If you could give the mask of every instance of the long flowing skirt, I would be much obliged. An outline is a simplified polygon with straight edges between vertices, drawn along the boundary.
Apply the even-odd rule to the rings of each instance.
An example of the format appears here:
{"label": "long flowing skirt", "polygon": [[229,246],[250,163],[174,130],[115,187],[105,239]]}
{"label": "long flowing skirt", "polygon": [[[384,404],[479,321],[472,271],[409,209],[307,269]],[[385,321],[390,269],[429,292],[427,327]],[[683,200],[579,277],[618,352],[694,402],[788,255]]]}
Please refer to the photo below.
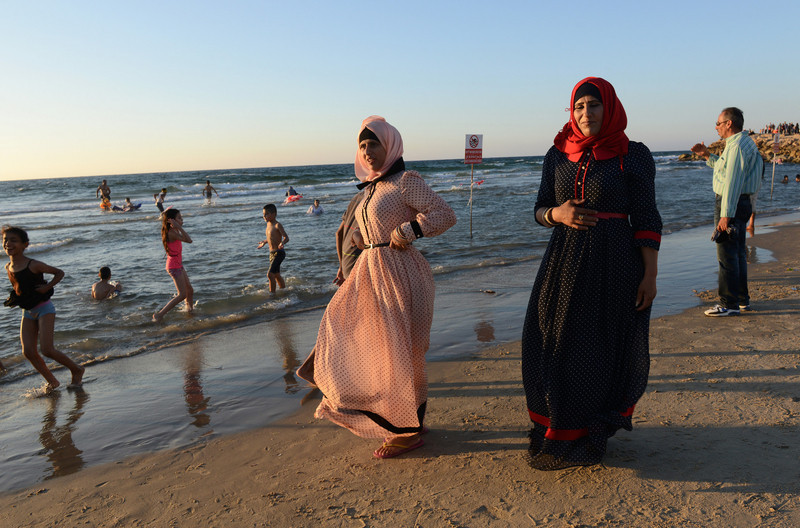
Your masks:
{"label": "long flowing skirt", "polygon": [[434,303],[434,283],[429,264],[414,247],[402,251],[381,247],[364,251],[347,279],[331,300],[321,321],[317,341],[313,351],[313,374],[309,375],[309,365],[299,370],[299,374],[317,385],[324,396],[314,415],[319,418],[326,418],[365,438],[381,438],[421,432],[427,398],[427,380],[425,368],[425,355],[428,350]]}
{"label": "long flowing skirt", "polygon": [[533,424],[529,449],[531,466],[540,469],[556,469],[576,465],[590,465],[600,462],[605,453],[607,441],[620,427],[630,431],[633,408],[645,390],[649,371],[649,310],[635,311],[635,296],[644,271],[640,250],[634,246],[632,228],[625,221],[605,220],[588,231],[580,231],[560,226],[555,229],[534,285],[525,320],[522,341],[522,371],[529,415]]}

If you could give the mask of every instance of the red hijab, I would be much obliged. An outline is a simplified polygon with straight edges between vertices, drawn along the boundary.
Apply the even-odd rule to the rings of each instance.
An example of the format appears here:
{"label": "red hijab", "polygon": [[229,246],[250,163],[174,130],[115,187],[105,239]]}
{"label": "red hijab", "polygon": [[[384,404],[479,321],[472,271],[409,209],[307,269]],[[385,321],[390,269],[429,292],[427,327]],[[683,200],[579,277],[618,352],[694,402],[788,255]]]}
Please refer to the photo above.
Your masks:
{"label": "red hijab", "polygon": [[[592,149],[596,160],[603,160],[626,155],[628,151],[629,140],[624,131],[627,125],[626,113],[611,84],[602,78],[594,77],[588,77],[575,84],[570,101],[570,119],[554,139],[555,147],[566,154],[569,160],[575,162],[579,161],[585,149]],[[600,91],[603,107],[603,119],[599,133],[594,136],[584,136],[574,118],[573,110],[575,94],[579,87],[587,82],[595,86]]]}

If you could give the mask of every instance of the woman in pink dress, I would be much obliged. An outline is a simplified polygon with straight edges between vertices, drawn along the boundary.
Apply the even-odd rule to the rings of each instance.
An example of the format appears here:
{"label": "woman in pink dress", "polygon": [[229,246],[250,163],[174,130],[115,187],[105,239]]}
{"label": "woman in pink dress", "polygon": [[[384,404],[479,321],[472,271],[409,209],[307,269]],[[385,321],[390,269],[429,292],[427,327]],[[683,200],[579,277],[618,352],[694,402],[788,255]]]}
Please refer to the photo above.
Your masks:
{"label": "woman in pink dress", "polygon": [[425,355],[428,349],[434,302],[434,281],[428,262],[411,243],[418,238],[440,235],[456,223],[456,215],[447,203],[428,186],[417,172],[404,170],[402,136],[381,117],[372,116],[362,121],[354,170],[366,195],[355,213],[364,248],[347,279],[333,297],[322,319],[316,344],[309,359],[297,374],[318,386],[324,396],[315,414],[316,418],[326,418],[364,438],[384,438],[383,445],[373,453],[376,458],[391,458],[422,446],[423,423],[427,399],[427,379],[425,369]]}

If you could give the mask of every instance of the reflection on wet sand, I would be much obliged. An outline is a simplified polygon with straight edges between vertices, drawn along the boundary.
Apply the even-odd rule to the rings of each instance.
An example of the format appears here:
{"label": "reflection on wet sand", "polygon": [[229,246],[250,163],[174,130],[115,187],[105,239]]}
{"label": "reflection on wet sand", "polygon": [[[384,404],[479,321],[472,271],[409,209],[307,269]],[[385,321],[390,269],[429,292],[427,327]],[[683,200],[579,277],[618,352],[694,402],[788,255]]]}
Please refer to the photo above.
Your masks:
{"label": "reflection on wet sand", "polygon": [[201,380],[201,370],[203,357],[201,351],[195,346],[191,346],[185,356],[184,375],[184,395],[188,411],[193,425],[199,428],[205,427],[210,424],[210,415],[206,412],[210,399],[204,396]]}
{"label": "reflection on wet sand", "polygon": [[758,263],[757,247],[750,245],[746,245],[746,261],[751,264],[755,264]]}
{"label": "reflection on wet sand", "polygon": [[62,391],[55,391],[47,396],[48,408],[44,415],[42,422],[42,427],[39,437],[43,450],[42,454],[46,455],[52,466],[52,473],[44,478],[48,479],[71,474],[83,469],[84,463],[81,450],[76,447],[72,438],[76,423],[83,414],[83,407],[89,400],[89,396],[82,387],[71,389],[68,394],[76,396],[74,406],[67,416],[67,421],[61,426],[57,426],[58,410],[59,403],[62,396]]}
{"label": "reflection on wet sand", "polygon": [[491,342],[495,341],[494,328],[491,321],[481,321],[475,324],[474,328],[478,341],[483,342]]}
{"label": "reflection on wet sand", "polygon": [[278,319],[273,322],[274,328],[274,334],[278,342],[283,360],[284,378],[286,385],[286,393],[292,394],[298,392],[301,388],[295,376],[295,372],[301,363],[298,359],[289,327],[284,319]]}

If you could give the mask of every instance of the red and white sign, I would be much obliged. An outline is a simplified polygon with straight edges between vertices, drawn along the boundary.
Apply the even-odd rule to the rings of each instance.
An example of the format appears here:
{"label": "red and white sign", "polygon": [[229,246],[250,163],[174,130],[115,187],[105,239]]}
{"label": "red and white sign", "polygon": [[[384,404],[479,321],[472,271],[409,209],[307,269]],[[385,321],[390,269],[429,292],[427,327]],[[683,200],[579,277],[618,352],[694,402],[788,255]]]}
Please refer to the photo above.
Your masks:
{"label": "red and white sign", "polygon": [[478,164],[482,163],[482,134],[467,134],[465,144],[465,164]]}

